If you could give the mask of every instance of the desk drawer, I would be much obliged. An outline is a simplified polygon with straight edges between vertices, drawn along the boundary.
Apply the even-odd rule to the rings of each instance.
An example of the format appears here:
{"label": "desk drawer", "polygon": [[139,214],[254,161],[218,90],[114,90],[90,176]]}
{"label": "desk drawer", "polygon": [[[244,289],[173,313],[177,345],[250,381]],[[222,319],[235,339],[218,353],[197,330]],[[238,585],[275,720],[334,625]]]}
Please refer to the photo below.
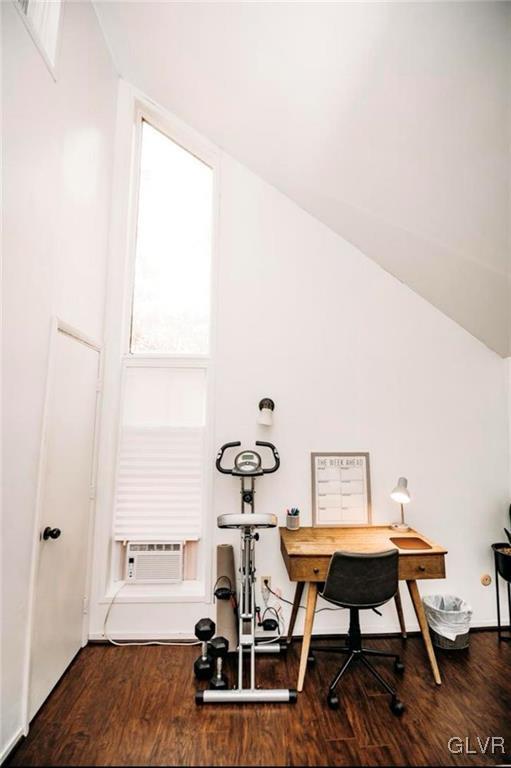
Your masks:
{"label": "desk drawer", "polygon": [[[399,559],[399,580],[437,579],[445,577],[445,569],[444,554],[437,555],[402,555]],[[288,572],[291,580],[308,582],[312,581],[319,582],[325,581],[331,557],[325,556],[293,556],[287,559]]]}
{"label": "desk drawer", "polygon": [[445,563],[443,554],[437,555],[411,555],[401,556],[399,560],[399,579],[403,580],[430,579],[445,578]]}
{"label": "desk drawer", "polygon": [[331,557],[323,556],[313,557],[315,556],[299,557],[289,557],[289,565],[288,570],[291,581],[315,582],[320,581],[325,581]]}

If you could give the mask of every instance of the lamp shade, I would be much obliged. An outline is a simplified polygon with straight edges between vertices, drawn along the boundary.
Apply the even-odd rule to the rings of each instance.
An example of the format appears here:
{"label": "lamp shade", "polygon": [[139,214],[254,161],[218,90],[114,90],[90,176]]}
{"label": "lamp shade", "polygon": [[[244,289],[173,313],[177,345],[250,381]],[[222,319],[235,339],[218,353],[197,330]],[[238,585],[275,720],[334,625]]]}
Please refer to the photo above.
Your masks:
{"label": "lamp shade", "polygon": [[272,411],[268,408],[263,408],[260,412],[257,422],[259,425],[268,426],[272,426],[273,422],[273,415]]}
{"label": "lamp shade", "polygon": [[390,495],[393,500],[401,504],[406,504],[411,501],[411,497],[408,488],[408,483],[407,478],[400,477],[396,486],[392,491]]}

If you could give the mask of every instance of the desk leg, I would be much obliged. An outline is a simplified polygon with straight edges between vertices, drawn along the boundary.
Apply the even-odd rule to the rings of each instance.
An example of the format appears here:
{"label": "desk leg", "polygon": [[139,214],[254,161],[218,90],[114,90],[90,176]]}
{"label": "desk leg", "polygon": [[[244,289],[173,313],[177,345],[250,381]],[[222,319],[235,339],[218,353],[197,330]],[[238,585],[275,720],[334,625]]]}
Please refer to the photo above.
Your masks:
{"label": "desk leg", "polygon": [[435,682],[439,685],[442,683],[441,678],[431,639],[426,617],[419,592],[416,580],[408,580],[407,585],[414,608],[420,627]]}
{"label": "desk leg", "polygon": [[302,691],[304,682],[310,645],[312,630],[317,599],[317,582],[310,582],[308,588],[305,622],[300,661],[297,689],[300,693]]}
{"label": "desk leg", "polygon": [[293,637],[293,633],[297,616],[304,587],[305,582],[297,582],[296,586],[295,593],[292,610],[289,623],[287,639],[287,644],[291,644]]}
{"label": "desk leg", "polygon": [[407,634],[402,605],[400,593],[398,585],[398,591],[397,591],[394,599],[398,617],[402,638],[405,639],[407,638]]}

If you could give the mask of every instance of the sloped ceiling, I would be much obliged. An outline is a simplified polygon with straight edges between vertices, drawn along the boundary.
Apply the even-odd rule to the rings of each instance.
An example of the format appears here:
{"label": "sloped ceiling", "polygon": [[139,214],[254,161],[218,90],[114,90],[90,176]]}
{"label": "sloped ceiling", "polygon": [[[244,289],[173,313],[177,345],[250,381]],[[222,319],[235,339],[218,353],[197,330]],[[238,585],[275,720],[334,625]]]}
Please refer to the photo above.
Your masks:
{"label": "sloped ceiling", "polygon": [[210,3],[96,2],[97,13],[120,74],[268,181],[503,356],[510,354],[511,300],[510,214],[511,134],[511,2],[426,3]]}

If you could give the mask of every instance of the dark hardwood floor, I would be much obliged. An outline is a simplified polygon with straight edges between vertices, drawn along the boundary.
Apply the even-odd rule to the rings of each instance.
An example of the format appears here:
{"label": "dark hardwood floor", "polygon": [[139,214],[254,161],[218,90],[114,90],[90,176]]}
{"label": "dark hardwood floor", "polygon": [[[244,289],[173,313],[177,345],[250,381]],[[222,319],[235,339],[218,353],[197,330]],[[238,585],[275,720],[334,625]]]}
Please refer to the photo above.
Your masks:
{"label": "dark hardwood floor", "polygon": [[[341,657],[319,653],[316,666],[308,672],[304,689],[296,705],[195,706],[192,666],[198,648],[87,646],[79,655],[34,720],[28,735],[7,761],[10,766],[147,765],[213,766],[326,765],[493,765],[507,762],[502,753],[483,755],[475,738],[504,737],[508,759],[511,752],[511,644],[498,644],[494,632],[471,633],[469,652],[438,652],[444,683],[440,688],[433,684],[420,638],[369,639],[366,645],[390,650],[402,648],[407,672],[397,681],[400,696],[408,708],[400,720],[390,713],[387,695],[382,694],[364,668],[356,666],[343,680],[340,710],[330,711],[325,700],[326,689]],[[285,657],[258,657],[259,684],[283,688],[296,683],[300,645],[298,641]],[[450,754],[447,741],[454,736],[470,748],[477,754]],[[391,663],[376,662],[390,680],[395,679]],[[229,663],[229,671],[234,681],[234,662]]]}

